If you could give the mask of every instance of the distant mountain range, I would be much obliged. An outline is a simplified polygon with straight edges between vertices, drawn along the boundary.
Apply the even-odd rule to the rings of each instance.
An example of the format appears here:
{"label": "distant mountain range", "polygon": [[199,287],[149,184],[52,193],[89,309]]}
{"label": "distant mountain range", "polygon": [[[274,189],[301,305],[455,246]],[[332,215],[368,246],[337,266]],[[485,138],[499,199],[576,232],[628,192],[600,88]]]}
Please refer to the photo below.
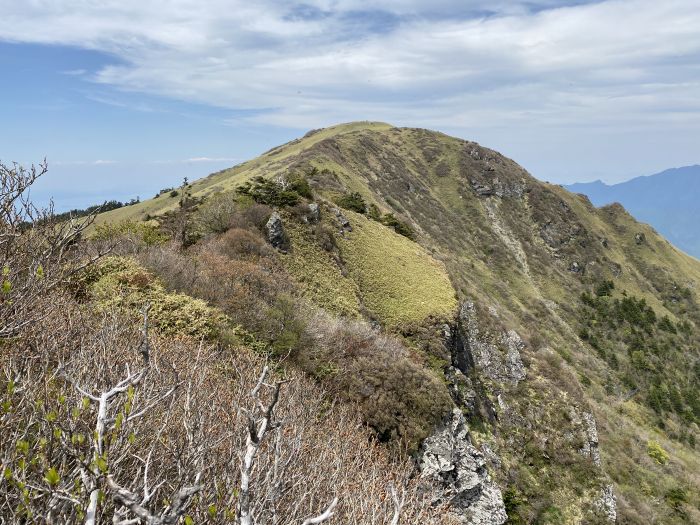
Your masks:
{"label": "distant mountain range", "polygon": [[573,184],[564,187],[573,192],[585,194],[597,206],[619,202],[638,220],[648,223],[677,247],[700,259],[700,165],[684,167],[671,169],[649,176],[641,176],[619,184],[608,185],[600,181]]}

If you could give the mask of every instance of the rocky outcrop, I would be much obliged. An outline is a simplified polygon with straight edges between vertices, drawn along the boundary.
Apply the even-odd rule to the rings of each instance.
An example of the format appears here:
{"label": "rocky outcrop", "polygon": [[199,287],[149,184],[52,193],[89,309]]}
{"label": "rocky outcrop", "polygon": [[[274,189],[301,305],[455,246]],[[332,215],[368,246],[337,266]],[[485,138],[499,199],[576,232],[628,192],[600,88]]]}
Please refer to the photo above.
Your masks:
{"label": "rocky outcrop", "polygon": [[492,334],[487,337],[480,331],[475,304],[471,302],[466,302],[461,306],[453,344],[453,357],[456,367],[466,374],[475,367],[479,374],[495,381],[516,385],[526,377],[526,371],[521,358],[520,352],[524,349],[525,345],[519,335],[513,330]]}
{"label": "rocky outcrop", "polygon": [[500,178],[490,176],[490,172],[496,171],[493,166],[486,166],[485,171],[489,174],[484,176],[484,179],[488,176],[489,180],[480,180],[474,179],[470,181],[472,188],[478,196],[483,197],[492,196],[496,196],[500,198],[521,198],[527,191],[527,186],[524,181],[502,180]]}
{"label": "rocky outcrop", "polygon": [[469,434],[469,429],[464,417],[459,409],[455,409],[447,422],[424,441],[419,458],[419,466],[422,479],[436,489],[437,494],[435,504],[448,503],[450,511],[460,523],[471,525],[502,525],[507,519],[501,491],[491,479],[486,468],[487,461],[483,453],[473,446]]}
{"label": "rocky outcrop", "polygon": [[349,220],[347,218],[341,211],[341,210],[337,208],[333,208],[332,210],[335,215],[340,228],[340,233],[343,234],[346,232],[352,232],[352,227]]}
{"label": "rocky outcrop", "polygon": [[601,466],[598,436],[597,428],[595,420],[592,414],[588,412],[583,412],[583,419],[585,426],[585,430],[586,440],[584,444],[584,454],[589,456],[595,465],[599,467]]}
{"label": "rocky outcrop", "polygon": [[613,485],[607,485],[601,489],[600,497],[596,500],[595,505],[597,508],[610,523],[616,523],[617,515],[616,497],[613,489]]}
{"label": "rocky outcrop", "polygon": [[308,213],[306,216],[307,221],[311,223],[318,223],[320,220],[320,208],[318,204],[313,202],[308,204]]}
{"label": "rocky outcrop", "polygon": [[265,228],[268,242],[274,247],[279,249],[285,251],[289,248],[289,240],[284,229],[282,219],[280,215],[277,211],[274,211],[266,224]]}

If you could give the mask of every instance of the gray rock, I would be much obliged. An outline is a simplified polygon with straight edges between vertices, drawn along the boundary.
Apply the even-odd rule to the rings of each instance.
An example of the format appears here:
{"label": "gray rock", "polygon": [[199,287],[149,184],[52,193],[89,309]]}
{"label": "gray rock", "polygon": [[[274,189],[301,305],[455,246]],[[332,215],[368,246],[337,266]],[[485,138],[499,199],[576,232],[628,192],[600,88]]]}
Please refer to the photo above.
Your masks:
{"label": "gray rock", "polygon": [[488,338],[483,336],[480,331],[475,305],[471,302],[465,302],[460,309],[458,327],[458,336],[461,340],[461,347],[457,350],[464,355],[457,355],[457,365],[466,375],[471,367],[475,367],[478,372],[491,379],[504,383],[516,385],[522,380],[526,378],[526,370],[522,361],[520,353],[526,345],[514,330],[500,332]]}
{"label": "gray rock", "polygon": [[600,467],[601,465],[597,428],[595,420],[592,414],[588,412],[583,412],[583,419],[585,426],[585,431],[587,442],[584,446],[584,451],[586,451],[595,465]]}
{"label": "gray rock", "polygon": [[307,217],[309,222],[314,223],[318,223],[320,220],[320,206],[316,203],[309,203],[308,208],[308,213]]}
{"label": "gray rock", "polygon": [[582,267],[581,266],[578,262],[575,261],[571,263],[571,265],[569,267],[569,271],[573,273],[579,273],[582,271]]}
{"label": "gray rock", "polygon": [[612,485],[607,485],[602,488],[599,499],[595,501],[595,505],[610,523],[616,523],[617,512],[616,507],[616,497]]}
{"label": "gray rock", "polygon": [[337,219],[341,229],[341,233],[349,232],[353,230],[349,220],[342,213],[339,208],[333,208],[333,212]]}
{"label": "gray rock", "polygon": [[467,525],[501,525],[506,521],[507,517],[501,491],[491,479],[486,468],[485,456],[471,442],[468,426],[460,410],[455,409],[450,419],[424,441],[419,458],[419,466],[422,479],[433,486],[438,491],[434,504],[448,502],[449,512],[454,515],[458,522]]}
{"label": "gray rock", "polygon": [[265,226],[268,241],[274,247],[284,251],[288,249],[288,238],[284,229],[282,219],[280,215],[277,211],[274,211]]}

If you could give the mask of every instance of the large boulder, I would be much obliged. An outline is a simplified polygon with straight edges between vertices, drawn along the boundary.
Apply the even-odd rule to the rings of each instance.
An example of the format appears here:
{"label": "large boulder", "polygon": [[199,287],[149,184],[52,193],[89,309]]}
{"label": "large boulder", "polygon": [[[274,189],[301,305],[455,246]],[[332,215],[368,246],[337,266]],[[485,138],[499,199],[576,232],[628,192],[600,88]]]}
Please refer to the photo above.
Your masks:
{"label": "large boulder", "polygon": [[272,246],[285,252],[289,247],[289,239],[284,229],[283,223],[280,214],[276,211],[274,211],[265,226],[268,241]]}
{"label": "large boulder", "polygon": [[521,358],[521,352],[526,345],[514,330],[504,330],[489,334],[483,333],[480,328],[475,305],[471,302],[466,302],[461,306],[458,321],[456,346],[453,350],[456,363],[463,373],[468,374],[474,367],[480,375],[504,384],[516,385],[526,377],[526,370]]}

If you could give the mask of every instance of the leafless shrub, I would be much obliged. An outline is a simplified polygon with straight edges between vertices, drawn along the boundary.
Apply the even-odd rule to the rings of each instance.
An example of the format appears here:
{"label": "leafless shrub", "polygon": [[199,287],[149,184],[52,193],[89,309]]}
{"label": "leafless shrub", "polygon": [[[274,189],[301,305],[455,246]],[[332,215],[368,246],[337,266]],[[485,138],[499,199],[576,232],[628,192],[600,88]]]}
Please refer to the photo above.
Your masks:
{"label": "leafless shrub", "polygon": [[225,192],[216,194],[207,198],[201,206],[197,209],[196,219],[200,226],[205,232],[216,233],[222,233],[228,230],[231,226],[232,219],[237,209],[236,196],[234,192]]}
{"label": "leafless shrub", "polygon": [[19,165],[7,166],[0,162],[0,340],[15,336],[20,330],[45,318],[53,312],[51,303],[42,302],[43,309],[36,308],[39,299],[67,281],[72,276],[99,257],[99,253],[92,256],[77,253],[74,248],[82,233],[92,220],[92,216],[85,218],[60,222],[55,219],[52,205],[45,209],[38,209],[30,199],[30,189],[36,180],[47,172],[46,163],[26,169]]}
{"label": "leafless shrub", "polygon": [[440,380],[412,359],[408,351],[398,340],[380,333],[364,322],[335,318],[318,311],[309,310],[310,316],[305,325],[305,330],[310,340],[298,353],[295,358],[302,368],[322,380],[324,385],[334,394],[358,404],[367,422],[378,434],[381,439],[412,450],[425,438],[433,427],[447,414],[451,407],[450,395]]}
{"label": "leafless shrub", "polygon": [[3,483],[0,493],[0,516],[7,521],[85,522],[144,523],[175,523],[178,518],[191,517],[195,522],[220,523],[240,522],[240,497],[243,486],[242,469],[251,434],[251,419],[256,430],[276,391],[278,399],[264,438],[260,439],[248,472],[248,513],[253,523],[291,524],[322,516],[337,497],[329,523],[391,523],[398,507],[391,487],[402,493],[401,523],[440,523],[440,509],[432,509],[413,475],[413,464],[392,459],[388,450],[373,442],[352,406],[333,404],[317,386],[290,370],[270,370],[262,383],[258,379],[265,361],[245,349],[228,349],[184,339],[144,338],[145,329],[115,315],[95,317],[66,297],[62,299],[60,314],[9,344],[0,362],[0,424]]}
{"label": "leafless shrub", "polygon": [[253,232],[249,230],[240,228],[233,228],[227,232],[215,241],[215,249],[220,253],[234,259],[249,258],[255,259],[272,255],[272,250],[268,244],[262,238],[258,232]]}

